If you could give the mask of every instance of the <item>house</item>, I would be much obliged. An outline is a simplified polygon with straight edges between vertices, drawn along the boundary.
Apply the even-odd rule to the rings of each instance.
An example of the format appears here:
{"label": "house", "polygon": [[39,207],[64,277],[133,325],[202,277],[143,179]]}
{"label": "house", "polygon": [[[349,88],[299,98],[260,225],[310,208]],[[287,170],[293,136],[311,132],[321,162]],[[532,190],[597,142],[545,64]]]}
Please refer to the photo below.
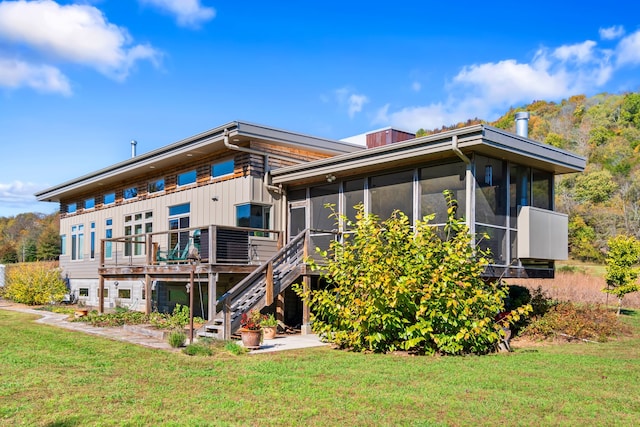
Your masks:
{"label": "house", "polygon": [[447,215],[442,190],[452,190],[459,204],[458,215],[465,218],[472,232],[491,236],[476,243],[491,249],[495,261],[485,269],[488,277],[553,277],[554,261],[567,258],[567,216],[553,211],[554,175],[583,171],[586,159],[526,137],[528,113],[519,115],[519,135],[481,124],[419,138],[407,132],[385,128],[348,141],[365,141],[368,147],[350,142],[329,140],[242,122],[233,122],[37,193],[38,200],[60,202],[62,254],[59,263],[81,300],[102,310],[121,304],[139,310],[171,311],[176,304],[190,304],[194,313],[209,320],[208,330],[225,337],[238,328],[241,314],[252,308],[270,307],[286,324],[308,326],[308,309],[288,286],[298,280],[311,287],[319,278],[305,268],[304,257],[314,254],[314,247],[324,247],[341,235],[324,204],[333,203],[341,213],[353,218],[355,204],[363,203],[366,210],[385,218],[396,208],[406,213],[412,221],[435,212],[435,226],[442,224]]}

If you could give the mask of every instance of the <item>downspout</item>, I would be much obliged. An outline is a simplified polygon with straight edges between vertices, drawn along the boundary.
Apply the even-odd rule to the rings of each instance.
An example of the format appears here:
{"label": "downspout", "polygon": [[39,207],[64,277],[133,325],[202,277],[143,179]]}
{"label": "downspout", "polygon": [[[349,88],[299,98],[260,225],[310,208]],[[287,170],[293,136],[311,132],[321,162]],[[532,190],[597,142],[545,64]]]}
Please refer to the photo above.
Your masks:
{"label": "downspout", "polygon": [[269,182],[270,171],[269,164],[269,157],[271,157],[298,163],[302,163],[301,160],[286,156],[266,152],[236,145],[229,142],[228,129],[225,128],[223,140],[225,147],[231,150],[249,153],[259,155],[264,157],[265,170],[264,177],[264,184],[266,188],[279,194],[282,194],[282,187],[271,185]]}
{"label": "downspout", "polygon": [[472,246],[475,246],[475,205],[474,180],[471,160],[458,147],[458,135],[452,135],[451,147],[453,152],[466,164],[465,181],[466,188],[465,189],[466,197],[465,218],[467,226],[471,235],[471,240]]}

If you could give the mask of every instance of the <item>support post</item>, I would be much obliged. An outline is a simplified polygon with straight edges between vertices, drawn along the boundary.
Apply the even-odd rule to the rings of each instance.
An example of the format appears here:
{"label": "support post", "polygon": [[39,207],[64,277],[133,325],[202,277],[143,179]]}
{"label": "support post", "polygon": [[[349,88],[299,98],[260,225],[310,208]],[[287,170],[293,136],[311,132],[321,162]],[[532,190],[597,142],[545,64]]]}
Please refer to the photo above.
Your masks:
{"label": "support post", "polygon": [[[302,319],[301,334],[306,335],[312,333],[310,322],[310,307],[308,302],[308,298],[304,297],[303,300],[303,308]],[[311,284],[311,277],[308,275],[303,275],[303,290],[306,296],[310,290]]]}
{"label": "support post", "polygon": [[145,298],[146,296],[145,303],[145,314],[148,315],[151,313],[152,305],[152,290],[151,277],[149,274],[145,274]]}
{"label": "support post", "polygon": [[98,311],[101,315],[104,311],[104,278],[102,274],[101,273],[99,277],[98,298]]}
{"label": "support post", "polygon": [[193,343],[194,335],[193,309],[194,303],[194,276],[195,262],[191,261],[190,279],[189,286],[189,317],[190,315],[189,322],[189,341],[191,344]]}
{"label": "support post", "polygon": [[274,292],[273,269],[273,263],[269,262],[267,266],[266,276],[265,291],[265,306],[269,306],[273,303],[274,299]]}
{"label": "support post", "polygon": [[276,320],[280,323],[284,324],[285,304],[284,292],[277,294],[276,305]]}
{"label": "support post", "polygon": [[227,340],[231,338],[231,306],[229,300],[229,298],[228,298],[224,300],[224,306],[223,310],[224,318],[224,339]]}
{"label": "support post", "polygon": [[208,303],[208,321],[212,321],[216,317],[217,313],[216,301],[217,301],[217,287],[218,273],[208,272],[208,296],[209,294]]}

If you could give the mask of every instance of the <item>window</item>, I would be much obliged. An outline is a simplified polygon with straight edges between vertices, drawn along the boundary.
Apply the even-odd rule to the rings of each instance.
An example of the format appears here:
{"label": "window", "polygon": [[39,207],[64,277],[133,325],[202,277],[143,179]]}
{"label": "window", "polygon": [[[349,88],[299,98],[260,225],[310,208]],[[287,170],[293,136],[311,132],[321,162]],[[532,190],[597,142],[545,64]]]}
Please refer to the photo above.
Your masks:
{"label": "window", "polygon": [[178,186],[182,186],[190,184],[195,182],[197,177],[196,170],[192,170],[178,175],[177,178],[177,184]]}
{"label": "window", "polygon": [[[105,224],[105,238],[110,239],[113,237],[112,229],[112,225],[113,223],[112,219],[106,219]],[[106,241],[105,244],[105,258],[109,259],[112,258],[112,242],[110,241]]]}
{"label": "window", "polygon": [[84,201],[84,209],[93,209],[95,206],[95,198],[89,198]]}
{"label": "window", "polygon": [[532,172],[532,206],[543,209],[550,210],[552,209],[552,199],[553,178],[552,174],[534,169]]}
{"label": "window", "polygon": [[233,174],[235,166],[234,159],[231,159],[226,161],[220,162],[212,165],[211,170],[211,177],[214,178],[223,176]]}
{"label": "window", "polygon": [[66,246],[67,236],[65,235],[61,235],[60,238],[61,251],[61,255],[66,255]]}
{"label": "window", "polygon": [[343,183],[344,205],[344,213],[348,219],[354,222],[356,221],[356,206],[364,203],[364,178],[351,181],[346,181]]}
{"label": "window", "polygon": [[190,203],[185,203],[187,204],[183,204],[169,207],[169,216],[174,216],[178,215],[187,214],[190,212]]}
{"label": "window", "polygon": [[137,187],[132,187],[125,189],[123,192],[123,197],[125,200],[132,199],[137,197],[138,191]]}
{"label": "window", "polygon": [[141,234],[152,232],[153,227],[152,222],[153,217],[151,211],[144,213],[137,213],[132,216],[130,215],[125,216],[125,225],[124,232],[125,236],[134,236],[125,245],[125,256],[131,256],[129,255],[139,256],[145,254],[144,241],[144,236]]}
{"label": "window", "polygon": [[67,213],[75,213],[77,210],[77,204],[75,203],[70,203],[68,204],[67,205]]}
{"label": "window", "polygon": [[91,222],[90,225],[90,259],[94,259],[95,257],[95,239],[95,222]]}
{"label": "window", "polygon": [[103,298],[105,299],[109,297],[109,288],[105,287],[103,289]]}
{"label": "window", "polygon": [[506,186],[507,180],[506,176],[507,172],[505,164],[502,160],[495,159],[482,156],[476,156],[475,160],[476,190],[475,194],[476,202],[476,222],[486,224],[493,225],[506,226],[507,206],[507,190]]}
{"label": "window", "polygon": [[148,193],[153,193],[160,192],[164,191],[165,187],[165,185],[164,178],[160,178],[162,179],[155,180],[148,183]]}
{"label": "window", "polygon": [[251,204],[242,205],[236,206],[236,225],[240,227],[247,227],[254,228],[269,229],[270,225],[270,206]]}
{"label": "window", "polygon": [[71,260],[83,260],[84,242],[84,225],[72,225],[71,232]]}
{"label": "window", "polygon": [[[178,230],[188,228],[190,223],[190,203],[179,205],[169,207],[169,230]],[[168,246],[169,250],[179,249],[181,251],[186,248],[189,242],[189,231],[176,231],[169,234],[169,239]]]}
{"label": "window", "polygon": [[103,202],[104,205],[107,205],[115,203],[115,193],[111,192],[113,193],[108,193],[104,195]]}
{"label": "window", "polygon": [[332,210],[326,206],[332,204],[335,211],[339,208],[338,204],[339,198],[339,183],[333,183],[310,188],[311,206],[311,228],[315,230],[323,230],[327,231],[336,228],[336,219],[331,216]]}
{"label": "window", "polygon": [[370,180],[370,212],[377,215],[383,220],[387,220],[395,209],[399,210],[406,214],[410,222],[413,223],[413,179],[414,173],[412,170],[397,173],[371,177]]}
{"label": "window", "polygon": [[464,163],[460,162],[432,166],[420,169],[420,187],[421,191],[420,198],[421,218],[427,215],[435,214],[435,218],[430,222],[433,224],[445,224],[448,216],[447,211],[448,207],[443,191],[448,190],[453,193],[453,197],[457,204],[456,218],[460,218],[464,217],[466,209],[466,185],[465,181],[466,167]]}
{"label": "window", "polygon": [[88,297],[89,295],[89,289],[87,288],[79,288],[79,296],[82,297]]}
{"label": "window", "polygon": [[130,299],[131,297],[131,290],[129,289],[118,289],[118,298],[126,299]]}

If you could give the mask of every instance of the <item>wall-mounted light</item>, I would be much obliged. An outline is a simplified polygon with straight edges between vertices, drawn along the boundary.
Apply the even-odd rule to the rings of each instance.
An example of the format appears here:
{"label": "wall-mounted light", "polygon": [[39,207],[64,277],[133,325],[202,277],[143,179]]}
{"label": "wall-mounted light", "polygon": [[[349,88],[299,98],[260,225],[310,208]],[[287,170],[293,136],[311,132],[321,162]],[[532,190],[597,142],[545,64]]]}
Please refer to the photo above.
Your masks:
{"label": "wall-mounted light", "polygon": [[210,199],[215,202],[219,201],[219,200],[218,196],[214,196]]}
{"label": "wall-mounted light", "polygon": [[336,176],[332,174],[327,174],[326,177],[327,182],[331,183],[335,181],[336,180]]}

